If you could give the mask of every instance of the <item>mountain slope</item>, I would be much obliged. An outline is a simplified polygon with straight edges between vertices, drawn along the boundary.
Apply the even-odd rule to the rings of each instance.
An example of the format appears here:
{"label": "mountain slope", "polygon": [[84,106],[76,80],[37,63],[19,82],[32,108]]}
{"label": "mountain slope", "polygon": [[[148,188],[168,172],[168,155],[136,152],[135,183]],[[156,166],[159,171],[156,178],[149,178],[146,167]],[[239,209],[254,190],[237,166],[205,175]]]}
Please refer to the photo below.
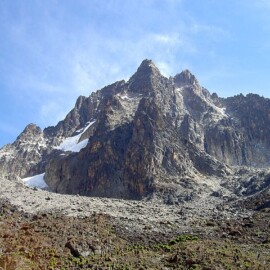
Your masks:
{"label": "mountain slope", "polygon": [[135,73],[127,82],[121,81],[108,86],[86,97],[79,97],[74,108],[65,118],[54,127],[48,127],[43,131],[33,125],[28,126],[13,144],[6,146],[0,150],[0,176],[11,179],[45,173],[45,181],[54,192],[131,199],[139,199],[156,194],[167,196],[172,193],[179,200],[188,192],[193,195],[198,193],[203,178],[211,177],[215,179],[231,179],[235,173],[235,166],[251,166],[255,168],[268,168],[270,159],[269,124],[270,101],[257,95],[237,96],[225,99],[220,98],[215,94],[211,95],[187,69],[172,78],[165,78],[151,60],[144,60]]}

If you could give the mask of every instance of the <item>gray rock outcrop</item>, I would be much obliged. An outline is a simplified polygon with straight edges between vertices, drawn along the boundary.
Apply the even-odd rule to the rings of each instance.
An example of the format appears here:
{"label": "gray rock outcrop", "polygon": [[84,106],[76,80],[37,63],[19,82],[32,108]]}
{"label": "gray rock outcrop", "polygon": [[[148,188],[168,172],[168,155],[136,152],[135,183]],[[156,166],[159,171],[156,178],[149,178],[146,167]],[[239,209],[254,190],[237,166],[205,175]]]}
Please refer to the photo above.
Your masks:
{"label": "gray rock outcrop", "polygon": [[[171,78],[165,78],[151,60],[144,60],[136,72],[127,82],[121,81],[108,86],[86,97],[79,97],[74,108],[65,118],[54,127],[47,128],[43,131],[33,125],[29,125],[13,144],[6,146],[0,150],[0,172],[5,178],[23,177],[45,172],[45,181],[54,192],[93,196],[112,197],[130,199],[140,199],[157,193],[167,195],[171,192],[177,194],[189,182],[191,186],[190,190],[197,190],[193,180],[202,176],[217,177],[224,179],[231,178],[236,166],[244,166],[258,168],[268,168],[270,160],[270,139],[269,135],[270,119],[270,100],[256,95],[239,96],[223,99],[203,88],[191,72],[186,70]],[[84,146],[77,151],[71,151],[67,146],[59,147],[67,139],[78,144],[86,142]]]}

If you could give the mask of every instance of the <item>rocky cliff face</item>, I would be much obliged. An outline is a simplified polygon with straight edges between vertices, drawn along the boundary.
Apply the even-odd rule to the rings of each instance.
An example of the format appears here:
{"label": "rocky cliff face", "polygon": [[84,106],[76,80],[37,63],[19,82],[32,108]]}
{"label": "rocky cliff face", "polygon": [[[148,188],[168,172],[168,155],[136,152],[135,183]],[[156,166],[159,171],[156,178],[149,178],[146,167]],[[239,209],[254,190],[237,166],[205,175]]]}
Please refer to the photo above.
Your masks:
{"label": "rocky cliff face", "polygon": [[165,78],[151,60],[144,60],[136,72],[127,82],[123,81],[117,82],[85,97],[79,97],[73,110],[57,126],[47,128],[43,131],[33,125],[28,126],[13,144],[6,146],[0,150],[0,173],[5,178],[24,177],[45,172],[45,181],[54,192],[133,199],[140,199],[155,193],[164,194],[172,191],[176,194],[185,188],[194,193],[196,189],[195,179],[206,176],[221,178],[225,179],[234,173],[234,166],[249,166],[263,168],[269,166],[270,156],[269,126],[270,122],[270,101],[257,95],[237,96],[225,99],[220,98],[215,94],[211,95],[206,89],[200,86],[195,76],[186,70],[172,78]]}

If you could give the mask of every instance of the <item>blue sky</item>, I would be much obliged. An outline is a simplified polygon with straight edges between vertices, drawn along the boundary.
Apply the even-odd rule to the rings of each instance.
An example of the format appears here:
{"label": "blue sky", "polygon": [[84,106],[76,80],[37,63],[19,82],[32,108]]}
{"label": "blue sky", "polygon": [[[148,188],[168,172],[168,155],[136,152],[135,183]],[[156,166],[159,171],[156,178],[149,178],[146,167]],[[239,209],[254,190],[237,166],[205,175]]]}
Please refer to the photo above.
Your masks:
{"label": "blue sky", "polygon": [[115,0],[0,0],[0,103],[0,148],[4,143],[12,142],[28,123],[35,123],[43,128],[49,125],[55,125],[73,106],[79,94],[87,96],[92,92],[118,80],[129,78],[136,70],[141,61],[146,58],[153,60],[164,75],[172,76],[184,69],[189,69],[198,78],[199,82],[211,92],[216,92],[222,97],[251,92],[270,98],[270,1],[264,0]]}

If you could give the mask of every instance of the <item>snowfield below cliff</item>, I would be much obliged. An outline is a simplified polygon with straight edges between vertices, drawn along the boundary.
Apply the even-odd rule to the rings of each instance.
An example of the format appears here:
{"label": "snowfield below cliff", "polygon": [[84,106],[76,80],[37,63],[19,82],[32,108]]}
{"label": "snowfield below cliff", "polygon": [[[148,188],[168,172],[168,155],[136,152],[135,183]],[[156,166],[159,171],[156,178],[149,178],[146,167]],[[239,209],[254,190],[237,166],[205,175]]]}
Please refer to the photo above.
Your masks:
{"label": "snowfield below cliff", "polygon": [[65,138],[61,144],[54,149],[56,149],[67,152],[69,151],[74,152],[78,152],[82,149],[85,148],[88,142],[88,139],[83,139],[85,140],[80,141],[80,139],[83,133],[91,126],[96,122],[95,121],[89,122],[86,127],[81,129],[77,131],[77,133],[79,132],[80,133],[74,136]]}
{"label": "snowfield below cliff", "polygon": [[30,187],[34,187],[42,189],[44,189],[48,188],[48,186],[44,180],[44,177],[45,173],[37,175],[31,177],[23,178],[22,180],[26,185]]}

